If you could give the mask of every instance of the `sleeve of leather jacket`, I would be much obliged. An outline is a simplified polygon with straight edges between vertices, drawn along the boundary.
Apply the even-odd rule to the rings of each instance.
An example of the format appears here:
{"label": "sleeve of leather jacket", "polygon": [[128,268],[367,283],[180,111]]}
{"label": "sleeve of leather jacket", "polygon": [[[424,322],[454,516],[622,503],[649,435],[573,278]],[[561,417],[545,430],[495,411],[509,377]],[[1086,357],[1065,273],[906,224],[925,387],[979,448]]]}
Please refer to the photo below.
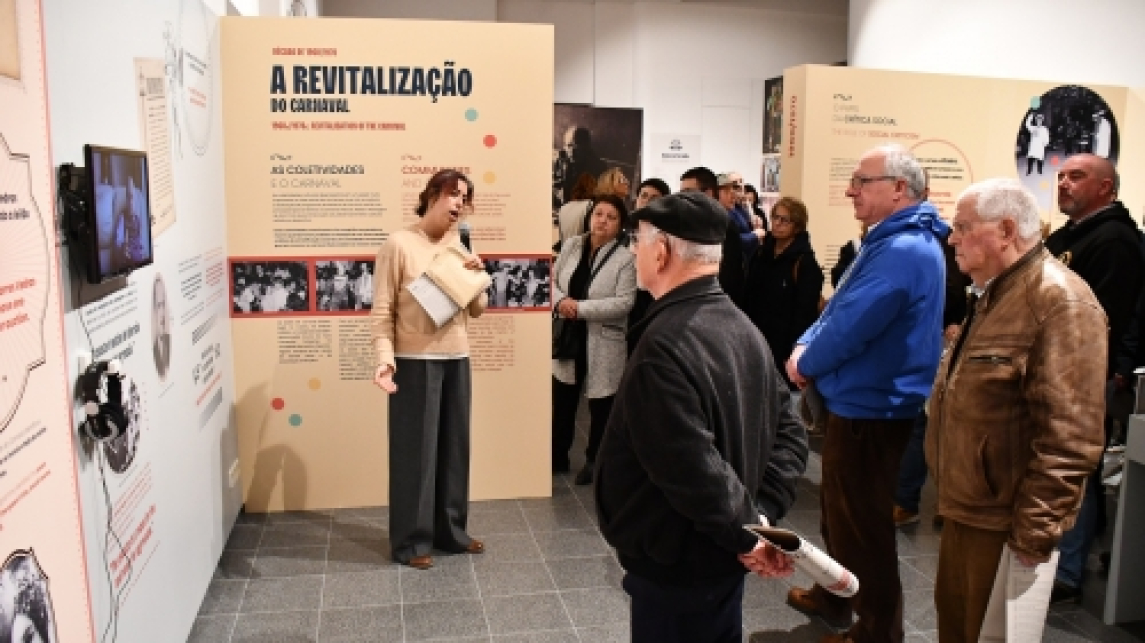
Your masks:
{"label": "sleeve of leather jacket", "polygon": [[767,464],[762,473],[762,479],[755,498],[757,507],[773,525],[783,518],[795,500],[798,480],[805,473],[808,457],[808,437],[805,427],[797,417],[790,392],[780,375],[776,373],[779,412],[775,438]]}
{"label": "sleeve of leather jacket", "polygon": [[625,377],[629,383],[624,395],[635,395],[636,400],[626,400],[625,408],[639,408],[642,431],[630,433],[633,451],[652,482],[675,510],[690,520],[697,530],[708,535],[725,550],[743,554],[755,546],[757,539],[741,527],[758,522],[758,514],[748,491],[741,483],[736,473],[718,451],[699,397],[688,378],[670,358],[639,361]]}
{"label": "sleeve of leather jacket", "polygon": [[1031,349],[1024,382],[1024,396],[1037,430],[1030,446],[1033,453],[1015,497],[1013,525],[1008,544],[1016,551],[1045,562],[1062,535],[1062,522],[1079,504],[1086,479],[1098,464],[1104,445],[1103,432],[1106,360],[1105,316],[1099,308],[1089,303],[1073,301],[1058,305],[1041,323],[1039,335]]}

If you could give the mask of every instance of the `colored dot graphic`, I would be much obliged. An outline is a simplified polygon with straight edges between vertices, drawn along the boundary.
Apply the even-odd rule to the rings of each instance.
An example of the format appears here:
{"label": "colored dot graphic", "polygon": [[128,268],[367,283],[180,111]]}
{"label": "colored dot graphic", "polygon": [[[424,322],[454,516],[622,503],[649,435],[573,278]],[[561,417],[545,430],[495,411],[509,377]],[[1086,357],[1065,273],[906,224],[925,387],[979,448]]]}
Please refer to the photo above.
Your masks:
{"label": "colored dot graphic", "polygon": [[308,381],[308,385],[311,390],[317,390],[321,388],[322,384],[321,380],[317,378],[313,378]]}
{"label": "colored dot graphic", "polygon": [[495,183],[497,178],[495,173],[491,171],[486,171],[483,176],[483,181],[487,184],[491,184]]}
{"label": "colored dot graphic", "polygon": [[285,401],[281,398],[275,398],[271,401],[271,405],[274,410],[282,410],[285,406]]}
{"label": "colored dot graphic", "polygon": [[300,426],[302,423],[302,419],[301,415],[297,414],[292,414],[289,418],[289,422],[291,426],[296,427]]}
{"label": "colored dot graphic", "polygon": [[465,111],[465,116],[466,120],[472,122],[477,120],[478,114],[477,110],[471,108]]}
{"label": "colored dot graphic", "polygon": [[497,139],[495,135],[489,134],[484,137],[483,142],[486,147],[491,148],[495,147],[497,143]]}

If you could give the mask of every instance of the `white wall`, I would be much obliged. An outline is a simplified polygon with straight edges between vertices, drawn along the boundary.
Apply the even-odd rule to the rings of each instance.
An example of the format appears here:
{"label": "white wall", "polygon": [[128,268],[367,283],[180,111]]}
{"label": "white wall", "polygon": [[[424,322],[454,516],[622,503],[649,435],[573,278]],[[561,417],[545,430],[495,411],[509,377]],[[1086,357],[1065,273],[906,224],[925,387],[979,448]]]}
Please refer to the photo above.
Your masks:
{"label": "white wall", "polygon": [[322,0],[321,15],[327,17],[353,17],[431,20],[479,21],[497,21],[497,0]]}
{"label": "white wall", "polygon": [[851,0],[848,56],[852,66],[884,69],[1139,87],[1145,85],[1145,3],[1141,0],[1004,0]]}
{"label": "white wall", "polygon": [[[139,387],[141,416],[138,450],[132,464],[119,474],[100,466],[86,446],[75,453],[94,620],[99,634],[116,617],[117,641],[185,641],[242,501],[239,487],[230,482],[229,469],[237,460],[237,442],[231,415],[234,388],[226,290],[226,251],[222,129],[216,9],[226,10],[226,0],[103,0],[99,2],[43,0],[46,61],[53,163],[83,163],[83,146],[88,143],[137,150],[143,147],[133,59],[190,60],[179,51],[193,49],[214,81],[202,87],[210,107],[208,118],[189,117],[190,74],[172,81],[168,122],[180,140],[172,161],[176,222],[154,241],[155,264],[103,285],[79,285],[64,247],[61,266],[69,381],[77,380],[78,357],[137,324],[141,331],[118,346],[132,348],[123,368]],[[106,541],[108,494],[116,513],[116,534],[126,545],[139,524],[151,524],[151,533],[122,590],[117,619],[102,551],[118,556],[120,543]],[[171,322],[170,370],[160,377],[152,351],[152,286],[160,273],[165,283]],[[101,321],[98,307],[124,295],[130,297]],[[217,346],[219,351],[210,379],[196,380]],[[81,321],[80,308],[92,313],[86,326]],[[218,391],[222,404],[212,405]],[[107,360],[120,349],[99,357]]]}

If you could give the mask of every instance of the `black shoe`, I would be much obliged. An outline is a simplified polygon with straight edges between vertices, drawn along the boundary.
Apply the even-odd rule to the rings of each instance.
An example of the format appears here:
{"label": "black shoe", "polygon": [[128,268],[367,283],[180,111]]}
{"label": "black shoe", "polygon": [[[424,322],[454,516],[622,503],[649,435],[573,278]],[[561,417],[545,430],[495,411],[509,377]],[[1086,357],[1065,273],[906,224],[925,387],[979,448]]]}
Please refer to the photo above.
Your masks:
{"label": "black shoe", "polygon": [[593,484],[594,464],[592,461],[588,461],[575,477],[574,484],[581,486]]}
{"label": "black shoe", "polygon": [[1056,579],[1053,584],[1050,600],[1050,605],[1074,603],[1081,603],[1081,588],[1073,586]]}
{"label": "black shoe", "polygon": [[562,462],[554,462],[552,466],[552,470],[554,474],[560,474],[569,473],[571,468],[567,460]]}

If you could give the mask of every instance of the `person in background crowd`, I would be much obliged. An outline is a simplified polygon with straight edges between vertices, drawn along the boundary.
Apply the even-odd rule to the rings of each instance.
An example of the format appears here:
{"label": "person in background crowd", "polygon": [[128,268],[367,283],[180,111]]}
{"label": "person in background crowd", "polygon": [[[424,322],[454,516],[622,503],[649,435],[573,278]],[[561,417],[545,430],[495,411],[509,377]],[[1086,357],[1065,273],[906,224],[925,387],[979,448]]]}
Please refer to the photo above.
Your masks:
{"label": "person in background crowd", "polygon": [[607,169],[598,177],[595,194],[598,197],[604,195],[612,195],[617,197],[627,204],[630,191],[630,182],[621,169],[616,167]]}
{"label": "person in background crowd", "polygon": [[554,297],[556,313],[567,320],[576,320],[575,329],[579,336],[578,349],[575,359],[553,360],[552,465],[554,473],[565,472],[570,469],[569,452],[574,438],[577,407],[582,392],[589,399],[590,431],[584,467],[577,474],[574,484],[583,485],[592,483],[596,456],[625,364],[627,317],[635,299],[636,276],[632,255],[621,248],[623,241],[621,233],[627,223],[627,208],[621,199],[611,193],[599,196],[592,213],[590,232],[574,238],[563,246],[554,268]]}
{"label": "person in background crowd", "polygon": [[657,178],[648,178],[643,181],[639,187],[634,207],[634,211],[646,206],[655,199],[661,198],[670,194],[670,189],[666,182]]}
{"label": "person in background crowd", "polygon": [[625,370],[600,450],[595,497],[601,533],[616,550],[625,574],[622,585],[631,598],[631,640],[636,643],[741,643],[745,566],[764,576],[790,575],[792,561],[742,528],[745,524],[777,523],[794,502],[797,482],[806,467],[808,452],[806,431],[792,412],[789,392],[777,376],[776,367],[752,323],[730,302],[717,283],[721,249],[729,226],[726,211],[712,198],[693,192],[660,198],[633,215],[640,221],[631,246],[640,280],[657,300],[632,333],[640,338]]}
{"label": "person in background crowd", "polygon": [[586,232],[588,219],[593,203],[592,199],[597,184],[595,176],[588,174],[582,174],[577,181],[570,194],[570,200],[563,204],[557,214],[560,243],[568,239]]}
{"label": "person in background crowd", "polygon": [[[802,389],[813,383],[826,407],[821,496],[822,534],[828,553],[862,580],[862,588],[852,599],[843,599],[816,585],[809,590],[794,588],[788,594],[787,603],[803,613],[819,615],[838,628],[850,623],[852,607],[859,617],[846,633],[826,636],[823,643],[875,643],[904,641],[903,603],[892,511],[899,465],[915,419],[930,392],[942,348],[941,320],[945,280],[942,241],[949,230],[932,204],[923,200],[926,180],[919,162],[904,148],[892,145],[873,149],[860,158],[846,193],[854,205],[857,219],[871,226],[861,253],[818,320],[803,334],[787,363],[788,377]],[[804,399],[820,397],[804,392]]]}
{"label": "person in background crowd", "polygon": [[809,216],[806,207],[800,200],[784,196],[773,206],[771,216],[771,232],[765,237],[759,250],[750,261],[745,284],[745,311],[767,341],[776,365],[785,363],[798,339],[817,318],[824,279],[823,271],[816,259],[807,228]]}
{"label": "person in background crowd", "polygon": [[[1061,212],[1069,217],[1069,221],[1046,239],[1046,248],[1086,282],[1093,291],[1108,319],[1107,379],[1114,380],[1117,358],[1113,352],[1132,323],[1135,305],[1142,290],[1145,265],[1140,232],[1125,206],[1118,200],[1119,178],[1113,164],[1107,159],[1091,154],[1078,154],[1068,158],[1061,166],[1057,176],[1058,202]],[[1076,525],[1063,538],[1060,544],[1061,553],[1052,598],[1054,603],[1080,601],[1082,574],[1093,539],[1105,519],[1100,468],[1089,481]]]}
{"label": "person in background crowd", "polygon": [[743,208],[744,184],[741,174],[734,172],[717,175],[718,189],[718,199],[721,205],[728,211],[739,237],[744,261],[748,263],[767,234],[761,222],[753,219],[753,215]]}
{"label": "person in background crowd", "polygon": [[[635,210],[639,210],[655,200],[670,195],[670,189],[666,182],[657,178],[649,178],[641,183],[637,196]],[[628,327],[630,328],[640,321],[654,300],[648,291],[638,286],[634,305],[628,316]],[[630,337],[627,342],[628,354],[634,349],[635,343]]]}
{"label": "person in background crowd", "polygon": [[753,221],[758,221],[760,226],[766,231],[768,230],[768,221],[767,214],[763,211],[759,194],[756,188],[750,184],[746,184],[744,188],[744,203],[749,209],[754,218]]}
{"label": "person in background crowd", "polygon": [[390,542],[393,560],[423,571],[433,566],[431,548],[450,553],[484,553],[484,543],[467,535],[471,397],[471,380],[467,330],[469,319],[480,316],[488,305],[484,291],[439,328],[408,290],[408,285],[423,274],[434,257],[447,247],[465,254],[464,268],[485,272],[482,260],[469,252],[462,243],[456,225],[473,200],[472,182],[463,174],[449,168],[433,175],[419,196],[418,221],[391,234],[379,250],[375,264],[375,296],[370,318],[377,354],[376,385],[389,395],[389,482]]}
{"label": "person in background crowd", "polygon": [[836,263],[830,270],[832,288],[838,288],[840,282],[843,276],[857,255],[867,234],[869,227],[866,223],[861,223],[860,228],[860,236],[850,240],[840,248],[838,259]]}
{"label": "person in background crowd", "polygon": [[1044,124],[1044,115],[1031,110],[1025,121],[1025,125],[1030,137],[1027,146],[1027,167],[1026,176],[1030,175],[1036,163],[1039,174],[1043,174],[1045,151],[1050,141],[1049,129]]}
{"label": "person in background crowd", "polygon": [[[720,286],[736,305],[742,308],[742,302],[745,274],[743,268],[743,253],[738,230],[729,215],[727,235],[723,247],[718,278]],[[707,167],[700,166],[688,170],[681,175],[680,192],[701,192],[717,200],[718,183],[716,175]]]}
{"label": "person in background crowd", "polygon": [[[1075,519],[1086,478],[1101,458],[1104,407],[1106,318],[1089,287],[1041,247],[1037,199],[1014,179],[994,179],[972,185],[959,197],[950,243],[955,248],[957,266],[973,279],[974,302],[963,327],[941,363],[929,403],[931,424],[926,441],[927,460],[936,480],[940,511],[944,517],[935,590],[939,640],[945,643],[978,643],[1000,560],[1010,552],[1021,567],[1056,562],[1050,557],[1061,535]],[[1022,613],[1022,618],[1045,618],[1048,596],[1040,613]]]}

